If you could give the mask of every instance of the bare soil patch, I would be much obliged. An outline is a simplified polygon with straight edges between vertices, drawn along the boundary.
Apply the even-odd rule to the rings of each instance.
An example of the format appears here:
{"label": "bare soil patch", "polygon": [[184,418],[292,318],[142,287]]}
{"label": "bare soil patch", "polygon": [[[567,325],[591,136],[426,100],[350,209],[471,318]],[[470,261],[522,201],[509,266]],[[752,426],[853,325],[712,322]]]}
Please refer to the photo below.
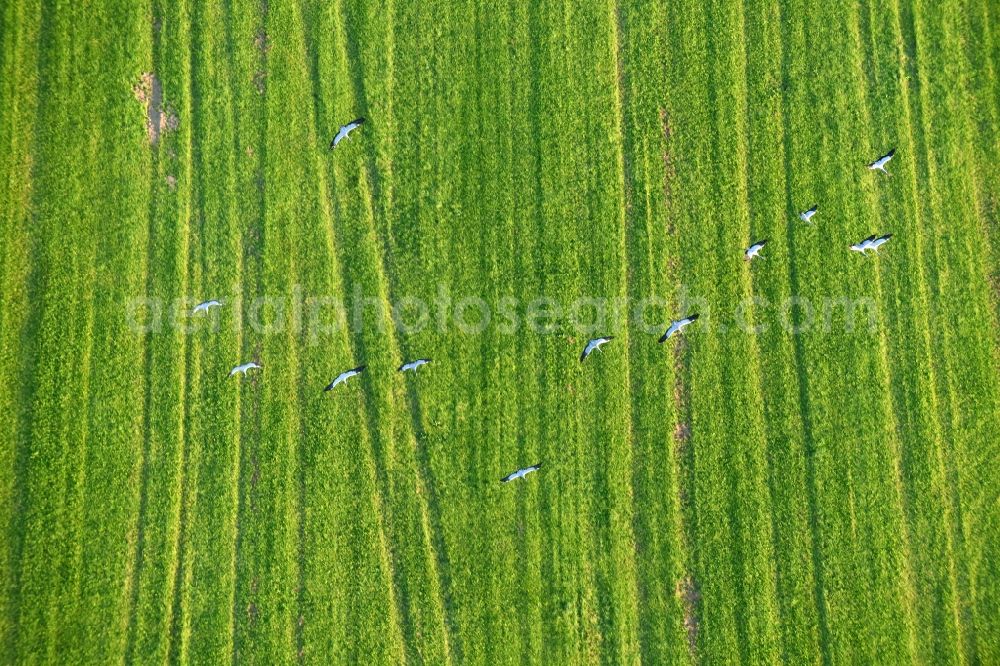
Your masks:
{"label": "bare soil patch", "polygon": [[172,175],[167,175],[165,179],[168,186],[171,191],[175,191],[177,184],[177,178]]}
{"label": "bare soil patch", "polygon": [[675,588],[675,594],[682,604],[684,617],[683,621],[688,640],[688,647],[691,654],[695,655],[697,644],[697,637],[699,629],[698,608],[701,596],[696,582],[692,576],[688,575],[677,581]]}
{"label": "bare soil patch", "polygon": [[255,47],[263,54],[267,54],[270,49],[270,40],[265,30],[259,30],[254,39]]}
{"label": "bare soil patch", "polygon": [[163,92],[162,85],[157,77],[152,72],[144,72],[133,88],[134,97],[145,107],[147,137],[150,145],[156,145],[163,133],[176,130],[179,125],[179,119],[175,112],[165,106],[163,99]]}

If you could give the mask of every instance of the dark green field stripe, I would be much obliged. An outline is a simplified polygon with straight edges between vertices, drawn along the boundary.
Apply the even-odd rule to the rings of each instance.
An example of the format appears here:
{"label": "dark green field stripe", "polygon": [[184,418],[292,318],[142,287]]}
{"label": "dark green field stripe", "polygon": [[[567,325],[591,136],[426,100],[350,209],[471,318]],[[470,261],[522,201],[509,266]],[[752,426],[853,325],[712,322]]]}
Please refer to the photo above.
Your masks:
{"label": "dark green field stripe", "polygon": [[989,280],[995,313],[1000,313],[1000,291],[995,286],[1000,275],[1000,235],[996,221],[1000,216],[1000,143],[996,138],[1000,132],[1000,75],[996,69],[1000,64],[991,56],[1000,55],[1000,36],[995,22],[997,17],[991,14],[991,3],[978,3],[969,1],[961,7],[962,16],[966,17],[957,33],[958,40],[963,44],[966,57],[963,68],[967,74],[966,87],[969,103],[969,120],[979,194],[979,209],[976,211],[982,232],[990,244]]}
{"label": "dark green field stripe", "polygon": [[[966,92],[971,103],[966,108],[970,128],[967,146],[973,146],[979,191],[977,216],[981,230],[990,241],[992,253],[987,278],[994,309],[994,323],[1000,316],[1000,237],[997,231],[997,221],[1000,217],[1000,142],[996,139],[1000,131],[1000,29],[997,24],[1000,13],[992,2],[959,9],[959,27],[955,32],[956,39],[965,43],[968,55]],[[988,613],[994,613],[1000,602],[1000,594],[995,583],[1000,577],[995,540],[987,537],[986,546],[974,556],[984,568],[973,580],[969,574],[976,569],[966,564],[974,551],[962,549],[963,566],[960,570],[966,577],[959,581],[965,597],[965,609],[969,607],[970,596],[984,599]],[[996,507],[998,495],[995,486],[983,494],[982,507]],[[951,472],[956,480],[958,467],[952,460]],[[994,655],[998,652],[994,643],[985,653]],[[973,585],[983,586],[982,592],[975,593]],[[962,538],[965,527],[961,526],[957,539]],[[1000,338],[994,327],[994,340]],[[965,651],[974,654],[970,646]]]}
{"label": "dark green field stripe", "polygon": [[0,411],[6,415],[8,425],[0,435],[0,503],[5,543],[0,561],[0,642],[5,660],[15,662],[17,653],[17,618],[20,593],[20,564],[23,541],[22,519],[25,513],[27,449],[31,395],[31,374],[35,357],[31,343],[42,309],[32,306],[33,289],[30,277],[37,266],[29,234],[33,160],[30,152],[34,141],[39,101],[39,84],[36,75],[39,59],[40,14],[28,3],[10,3],[5,8],[3,19],[7,36],[3,39],[2,60],[2,113],[0,177],[0,225],[5,231],[0,261]]}
{"label": "dark green field stripe", "polygon": [[[69,162],[80,157],[94,159],[93,146],[80,138],[78,121],[54,99],[38,107],[36,126],[46,128],[36,139],[35,150],[46,166],[32,173],[33,230],[51,230],[51,235],[39,237],[38,269],[31,276],[40,314],[30,344],[37,345],[32,400],[24,478],[25,487],[19,525],[14,528],[21,552],[17,622],[18,660],[50,660],[55,658],[60,625],[75,591],[74,561],[79,542],[79,524],[68,511],[77,505],[85,421],[74,417],[84,408],[89,364],[88,324],[90,320],[88,293],[93,285],[93,209],[83,200],[83,183]],[[38,70],[46,79],[39,96],[53,95],[54,87],[65,86],[63,99],[79,99],[84,93],[80,82],[89,75],[83,63],[92,52],[83,42],[73,42],[67,33],[74,19],[69,11],[47,6],[40,20],[47,24],[40,36],[39,48],[46,56],[38,61]],[[76,243],[63,243],[63,232],[76,238]],[[67,389],[77,384],[82,394]]]}

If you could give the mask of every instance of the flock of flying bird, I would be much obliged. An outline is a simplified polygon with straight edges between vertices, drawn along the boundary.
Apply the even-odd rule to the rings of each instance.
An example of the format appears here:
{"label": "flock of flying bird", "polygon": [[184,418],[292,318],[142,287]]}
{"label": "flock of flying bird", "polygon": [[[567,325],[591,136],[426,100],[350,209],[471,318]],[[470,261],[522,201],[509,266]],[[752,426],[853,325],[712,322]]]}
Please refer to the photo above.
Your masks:
{"label": "flock of flying bird", "polygon": [[[869,250],[874,253],[891,238],[892,234],[872,235],[855,244],[849,246],[851,250],[866,256]],[[695,313],[678,320],[673,320],[657,342],[662,343],[679,333],[686,327],[698,320],[699,314]],[[350,133],[361,127],[365,121],[365,117],[360,117],[340,127],[330,143],[330,149],[336,148],[342,140],[350,138]],[[350,379],[363,373],[366,368],[365,364],[342,372],[324,388],[325,393]],[[601,347],[613,340],[614,336],[593,338],[587,342],[580,357],[580,363],[584,361],[595,351],[601,351]],[[895,149],[866,165],[868,169],[890,175],[885,166],[894,157]],[[541,468],[542,462],[515,471],[500,479],[505,483],[522,478]],[[756,258],[763,258],[760,254],[768,240],[764,239],[753,243],[744,252],[744,259],[749,262]],[[257,362],[253,361],[235,366],[229,373],[229,377],[239,374],[245,376],[248,371],[263,368]],[[431,358],[422,358],[401,364],[397,372],[416,371],[420,367],[431,362]],[[212,307],[221,307],[222,303],[217,300],[210,300],[199,304],[192,310],[192,316],[201,312],[208,313]],[[800,213],[799,218],[808,224],[818,210],[818,205],[814,205],[807,210]]]}

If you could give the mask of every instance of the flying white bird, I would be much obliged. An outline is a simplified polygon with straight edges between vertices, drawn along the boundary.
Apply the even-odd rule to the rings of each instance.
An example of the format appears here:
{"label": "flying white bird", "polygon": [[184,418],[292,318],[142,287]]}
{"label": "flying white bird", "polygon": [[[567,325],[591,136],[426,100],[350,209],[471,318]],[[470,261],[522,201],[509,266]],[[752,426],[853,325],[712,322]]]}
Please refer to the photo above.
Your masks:
{"label": "flying white bird", "polygon": [[889,240],[892,236],[892,234],[881,235],[883,236],[872,235],[857,243],[850,246],[850,250],[866,255],[868,250],[871,250],[877,253],[878,248]]}
{"label": "flying white bird", "polygon": [[529,473],[539,470],[543,463],[539,463],[534,465],[517,470],[502,478],[501,481],[505,483],[524,477]]}
{"label": "flying white bird", "polygon": [[330,144],[331,149],[336,148],[339,143],[344,139],[349,137],[350,133],[361,126],[365,121],[365,117],[360,117],[340,127],[337,133],[332,140]]}
{"label": "flying white bird", "polygon": [[818,209],[818,205],[813,205],[809,210],[804,211],[799,214],[799,218],[804,222],[809,223],[811,219],[816,213]]}
{"label": "flying white bird", "polygon": [[750,247],[745,250],[744,260],[750,261],[759,256],[762,249],[767,244],[768,240],[766,239],[753,243]]}
{"label": "flying white bird", "polygon": [[398,369],[399,372],[404,372],[410,370],[416,372],[419,367],[426,364],[430,363],[432,359],[426,358],[422,358],[406,363],[402,364]]}
{"label": "flying white bird", "polygon": [[229,374],[229,378],[236,374],[241,373],[245,376],[248,371],[252,369],[260,369],[263,367],[252,361],[247,363],[234,367]]}
{"label": "flying white bird", "polygon": [[880,246],[886,243],[892,236],[892,234],[885,234],[874,239],[869,243],[869,247],[873,252],[877,252]]}
{"label": "flying white bird", "polygon": [[885,165],[893,158],[896,149],[892,149],[887,153],[871,163],[867,165],[867,169],[880,171],[888,175],[892,175],[885,169]]}
{"label": "flying white bird", "polygon": [[220,306],[223,304],[216,300],[210,300],[199,304],[195,306],[192,312],[192,315],[196,314],[200,312],[209,312],[210,308]]}
{"label": "flying white bird", "polygon": [[612,335],[608,337],[596,338],[589,341],[585,347],[581,355],[580,360],[582,363],[594,350],[600,351],[601,346],[609,342],[614,339]]}
{"label": "flying white bird", "polygon": [[669,327],[658,342],[662,343],[699,318],[699,314],[693,314],[683,319],[672,321]]}
{"label": "flying white bird", "polygon": [[339,384],[345,382],[349,379],[357,375],[359,375],[365,370],[366,366],[362,365],[347,371],[343,372],[339,375],[328,385],[324,389],[324,391],[329,391],[336,387]]}
{"label": "flying white bird", "polygon": [[871,242],[875,240],[876,235],[872,235],[861,241],[857,243],[853,244],[849,246],[852,251],[858,252],[865,256],[867,249],[869,249]]}

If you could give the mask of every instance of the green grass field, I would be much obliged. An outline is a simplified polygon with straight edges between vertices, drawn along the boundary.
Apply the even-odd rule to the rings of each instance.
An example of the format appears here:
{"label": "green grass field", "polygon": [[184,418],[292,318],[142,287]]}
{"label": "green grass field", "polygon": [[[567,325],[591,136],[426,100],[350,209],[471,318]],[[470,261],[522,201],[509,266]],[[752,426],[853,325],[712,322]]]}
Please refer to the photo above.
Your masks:
{"label": "green grass field", "polygon": [[[258,0],[252,2],[7,0],[0,8],[0,663],[221,663],[644,663],[1000,664],[1000,5],[990,0],[741,0],[530,1]],[[147,72],[162,86],[163,131],[152,145],[136,87]],[[894,234],[876,257],[862,258],[847,246],[873,233]],[[697,310],[702,319],[662,346],[655,342],[670,320]],[[333,152],[327,146],[338,126],[360,115],[368,122]],[[337,373],[365,362],[367,373],[326,394],[321,390]],[[616,340],[580,364],[584,342],[600,334]],[[863,167],[893,146],[890,178]],[[226,377],[231,367],[255,358],[264,368],[244,379]],[[192,305],[214,297],[225,303],[206,317],[188,317]],[[412,375],[395,372],[401,362],[426,355],[435,361]],[[541,460],[541,471],[507,485],[500,477]],[[742,262],[743,248],[767,237],[763,260]],[[796,216],[818,202],[813,225]]]}

